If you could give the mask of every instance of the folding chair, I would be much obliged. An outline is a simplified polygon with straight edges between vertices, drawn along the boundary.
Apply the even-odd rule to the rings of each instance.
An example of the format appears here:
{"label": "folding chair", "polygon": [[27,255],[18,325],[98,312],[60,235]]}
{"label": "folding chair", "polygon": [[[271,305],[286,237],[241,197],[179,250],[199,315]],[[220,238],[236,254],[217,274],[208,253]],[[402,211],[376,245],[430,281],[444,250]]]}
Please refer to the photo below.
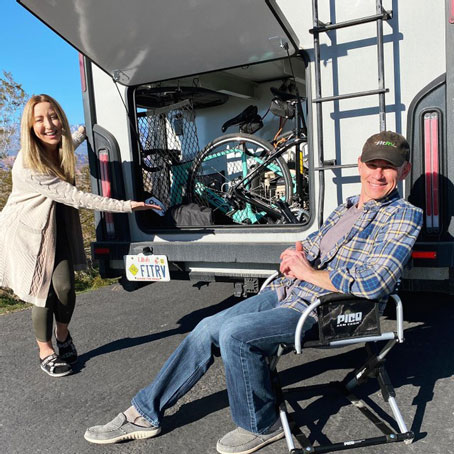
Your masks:
{"label": "folding chair", "polygon": [[[401,441],[410,444],[414,437],[413,432],[408,430],[396,402],[396,395],[384,365],[385,357],[396,344],[404,342],[403,329],[403,311],[401,299],[395,293],[389,297],[396,304],[396,322],[394,331],[381,332],[380,323],[381,307],[379,302],[338,293],[332,293],[321,297],[307,308],[300,318],[296,329],[294,346],[280,345],[276,356],[270,359],[270,367],[275,378],[280,416],[289,452],[293,454],[328,452]],[[368,357],[364,364],[336,384],[342,387],[345,397],[369,419],[384,435],[379,436],[350,440],[313,446],[306,436],[297,427],[293,429],[293,434],[302,448],[295,447],[287,413],[286,394],[304,390],[307,387],[292,388],[286,391],[282,389],[276,367],[281,356],[290,350],[294,350],[296,354],[301,354],[303,349],[301,334],[304,323],[310,313],[315,310],[318,315],[318,340],[303,341],[304,347],[331,348],[364,343]],[[363,401],[353,394],[353,390],[359,385],[364,383],[370,378],[377,379],[384,401],[389,403],[396,424],[401,432],[396,432]],[[378,341],[386,341],[378,353],[374,353],[372,346],[376,347]]]}

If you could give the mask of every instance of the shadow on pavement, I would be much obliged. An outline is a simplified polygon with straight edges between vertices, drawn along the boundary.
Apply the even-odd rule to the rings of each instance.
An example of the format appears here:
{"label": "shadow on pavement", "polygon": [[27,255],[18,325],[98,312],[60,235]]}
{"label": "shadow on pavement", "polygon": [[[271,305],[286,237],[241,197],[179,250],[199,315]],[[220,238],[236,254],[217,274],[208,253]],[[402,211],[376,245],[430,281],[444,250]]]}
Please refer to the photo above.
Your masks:
{"label": "shadow on pavement", "polygon": [[[446,295],[422,294],[402,294],[405,322],[414,325],[405,329],[405,342],[401,345],[396,345],[387,358],[386,365],[393,385],[396,390],[396,399],[399,404],[399,388],[406,386],[416,387],[416,395],[411,404],[417,408],[412,422],[406,421],[415,435],[415,441],[423,438],[428,434],[421,429],[427,407],[434,398],[434,391],[437,380],[454,376],[454,362],[449,360],[454,350],[454,314],[452,306],[452,297]],[[338,413],[340,409],[349,403],[335,387],[324,384],[306,387],[288,402],[294,411],[295,423],[306,426],[310,434],[309,441],[323,444],[331,442],[322,431],[329,418]],[[338,354],[331,348],[330,355],[281,371],[280,378],[284,388],[292,385],[301,380],[317,377],[328,370],[343,369],[351,371],[362,364],[366,356],[363,347],[358,347],[352,350]],[[357,393],[378,415],[398,432],[398,427],[391,415],[389,407],[380,397],[378,404],[369,397],[379,389],[376,380],[372,380],[358,388]],[[389,319],[394,319],[393,309],[388,307],[384,315]],[[402,413],[408,413],[402,405]],[[304,352],[301,361],[305,358]]]}
{"label": "shadow on pavement", "polygon": [[179,327],[174,329],[132,338],[130,337],[119,339],[103,345],[86,352],[79,356],[78,363],[72,368],[75,374],[84,368],[86,362],[95,357],[101,355],[140,345],[160,340],[178,334],[182,334],[190,332],[196,326],[199,321],[208,316],[212,315],[225,309],[238,302],[238,298],[231,296],[217,304],[194,311],[186,315],[178,320]]}
{"label": "shadow on pavement", "polygon": [[[413,324],[405,330],[405,343],[396,346],[387,358],[387,369],[397,393],[397,400],[399,404],[399,387],[412,386],[418,390],[412,404],[417,409],[410,428],[416,435],[415,440],[423,438],[426,434],[420,433],[427,405],[433,400],[435,383],[440,379],[453,376],[454,372],[454,362],[449,360],[454,349],[454,313],[448,296],[428,294],[402,294],[405,322]],[[324,385],[309,386],[293,400],[289,398],[289,403],[294,408],[296,424],[305,425],[311,434],[309,439],[322,444],[330,441],[322,431],[328,419],[349,403],[336,389],[329,389]],[[305,380],[316,377],[329,370],[340,370],[351,371],[362,364],[366,356],[363,347],[358,347],[339,353],[331,349],[328,356],[322,352],[320,358],[280,371],[280,380],[284,388]],[[216,305],[198,310],[186,315],[180,319],[178,328],[140,337],[119,339],[92,350],[81,355],[77,370],[82,369],[87,361],[96,356],[146,343],[153,342],[173,335],[186,333],[193,329],[202,318],[218,312],[236,303],[238,299],[230,297]],[[228,406],[227,392],[217,392],[183,405],[178,412],[165,418],[166,431],[171,431],[178,427],[191,423]],[[377,405],[369,396],[377,391],[378,387],[374,379],[358,389],[358,395],[382,418],[394,429],[399,430],[388,413],[389,409],[386,403],[382,401]],[[394,320],[394,315],[392,307],[385,310],[385,319]],[[312,401],[307,405],[302,408],[300,401]],[[307,356],[303,354],[300,361],[304,361]]]}

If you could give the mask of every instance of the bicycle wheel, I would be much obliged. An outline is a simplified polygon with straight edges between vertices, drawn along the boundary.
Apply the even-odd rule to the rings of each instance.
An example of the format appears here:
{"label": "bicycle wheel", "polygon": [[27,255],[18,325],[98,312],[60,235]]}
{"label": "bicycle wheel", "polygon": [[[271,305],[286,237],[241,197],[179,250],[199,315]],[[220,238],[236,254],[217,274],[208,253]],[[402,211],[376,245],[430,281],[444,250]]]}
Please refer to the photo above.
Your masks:
{"label": "bicycle wheel", "polygon": [[212,208],[216,224],[271,224],[283,222],[282,213],[278,205],[284,202],[289,206],[292,201],[293,182],[288,168],[283,158],[266,159],[276,151],[269,142],[252,135],[242,133],[223,135],[209,144],[205,148],[195,159],[188,178],[188,193],[190,200],[200,205]]}
{"label": "bicycle wheel", "polygon": [[[293,142],[295,139],[295,130],[291,130],[281,134],[277,137],[271,142],[274,147],[277,148]],[[309,169],[308,143],[307,144],[307,137],[304,142],[300,144],[302,155],[303,165],[305,169]],[[296,147],[289,146],[287,153],[282,154],[286,162],[291,161],[295,162],[296,158]]]}

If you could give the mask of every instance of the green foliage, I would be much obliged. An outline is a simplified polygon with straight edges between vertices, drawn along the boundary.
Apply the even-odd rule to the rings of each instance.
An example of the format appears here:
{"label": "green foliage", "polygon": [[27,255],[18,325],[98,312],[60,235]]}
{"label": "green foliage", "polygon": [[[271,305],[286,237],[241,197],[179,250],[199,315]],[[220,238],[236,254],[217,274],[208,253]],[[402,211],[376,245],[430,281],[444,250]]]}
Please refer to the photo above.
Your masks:
{"label": "green foliage", "polygon": [[11,312],[24,309],[31,306],[31,304],[28,304],[21,301],[16,297],[14,295],[11,291],[4,289],[0,288],[0,315]]}
{"label": "green foliage", "polygon": [[3,71],[3,76],[0,76],[0,158],[5,157],[12,148],[18,149],[19,145],[19,139],[20,117],[23,108],[28,98],[28,96],[20,84],[16,82],[10,72]]}
{"label": "green foliage", "polygon": [[96,289],[117,282],[117,279],[102,279],[100,276],[97,268],[92,266],[87,269],[88,270],[75,272],[76,276],[75,282],[76,292],[82,292]]}
{"label": "green foliage", "polygon": [[0,167],[0,211],[4,206],[12,189],[12,181],[11,166],[4,162],[4,168]]}

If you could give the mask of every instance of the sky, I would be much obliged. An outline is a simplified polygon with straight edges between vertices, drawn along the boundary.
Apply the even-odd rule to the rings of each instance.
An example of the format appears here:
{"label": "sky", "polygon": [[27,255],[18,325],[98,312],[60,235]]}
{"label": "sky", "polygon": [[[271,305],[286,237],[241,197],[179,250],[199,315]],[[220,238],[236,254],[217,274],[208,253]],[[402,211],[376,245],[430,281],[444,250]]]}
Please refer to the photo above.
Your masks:
{"label": "sky", "polygon": [[61,104],[71,125],[84,124],[78,52],[14,0],[0,0],[1,8],[0,44],[0,72],[3,76],[3,70],[10,72],[16,82],[22,84],[22,88],[30,95],[44,93],[51,95]]}

